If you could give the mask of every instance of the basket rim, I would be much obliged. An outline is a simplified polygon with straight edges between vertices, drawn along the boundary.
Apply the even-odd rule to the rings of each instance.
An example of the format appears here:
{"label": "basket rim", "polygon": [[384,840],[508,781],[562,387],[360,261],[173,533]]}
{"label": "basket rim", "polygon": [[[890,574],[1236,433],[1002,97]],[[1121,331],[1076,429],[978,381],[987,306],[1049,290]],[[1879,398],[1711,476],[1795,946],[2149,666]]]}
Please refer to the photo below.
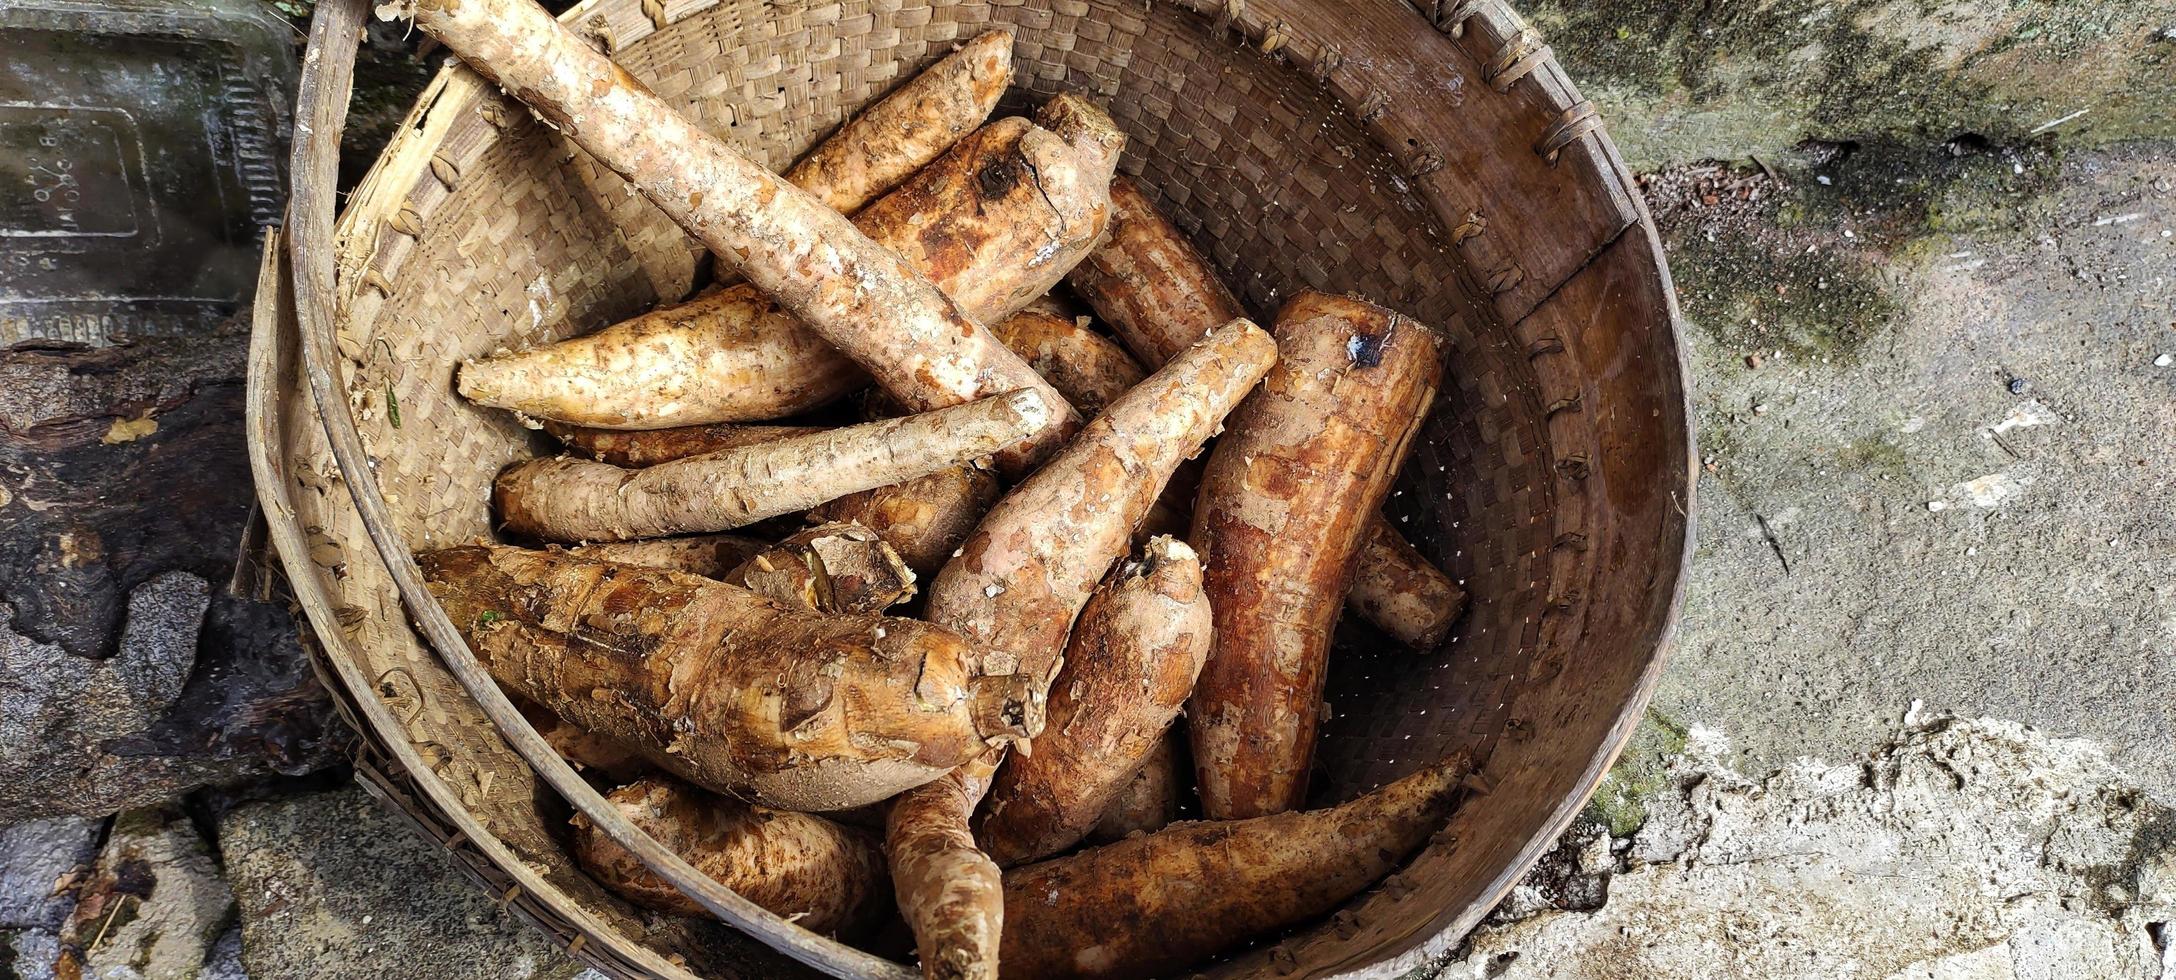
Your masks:
{"label": "basket rim", "polygon": [[[1500,283],[1502,251],[1486,234],[1454,241],[1469,268],[1507,326],[1521,322],[1610,249],[1642,248],[1651,260],[1644,267],[1658,279],[1662,322],[1654,324],[1675,354],[1684,465],[1673,470],[1684,516],[1681,534],[1664,536],[1658,558],[1674,549],[1678,561],[1665,571],[1673,580],[1652,652],[1606,737],[1578,778],[1576,792],[1559,800],[1549,818],[1528,834],[1516,856],[1484,890],[1490,897],[1435,928],[1404,952],[1336,975],[1389,977],[1440,955],[1498,902],[1574,819],[1620,754],[1654,690],[1676,636],[1694,551],[1697,447],[1690,404],[1692,384],[1681,315],[1655,225],[1608,133],[1540,41],[1504,0],[1383,0],[1369,5],[1408,19],[1417,13],[1436,30],[1501,52],[1477,73],[1500,95],[1516,91],[1556,109],[1555,121],[1532,148],[1551,160],[1577,146],[1611,202],[1618,205],[1620,221],[1568,275],[1542,289],[1513,263],[1508,281]],[[374,240],[386,218],[406,209],[411,185],[430,167],[455,114],[444,110],[491,97],[491,88],[472,71],[449,57],[405,119],[398,142],[375,163],[333,230],[338,306],[344,316],[348,302],[378,274],[371,266],[403,247],[398,235],[390,242]],[[1349,109],[1367,108],[1337,83],[1340,66],[1349,60],[1333,46],[1308,43],[1307,23],[1328,15],[1308,10],[1307,0],[1161,0],[1162,4],[1215,19],[1219,32],[1230,31],[1338,88],[1335,97]],[[560,18],[605,40],[608,51],[716,4],[720,0],[671,0],[664,4],[626,0],[584,0]],[[448,788],[410,767],[428,797],[456,823],[469,816]],[[321,592],[317,609],[305,607],[320,636],[340,636]],[[379,492],[372,473],[350,473],[342,466],[349,494]],[[519,715],[500,733],[516,745],[536,733]],[[330,437],[336,427],[356,431],[353,416],[339,413],[317,418]],[[1446,201],[1423,182],[1420,193],[1448,220]],[[522,864],[500,848],[486,854],[502,868]],[[373,539],[388,533],[392,546],[405,548],[397,529],[372,526]],[[555,912],[580,912],[578,904],[558,894]],[[1465,64],[1429,65],[1436,72],[1465,73]],[[397,582],[401,563],[384,559],[382,539],[380,559]],[[357,700],[384,708],[365,684]],[[420,619],[444,615],[435,607],[409,612]],[[368,712],[375,726],[392,721],[382,712]],[[1405,161],[1410,170],[1428,166],[1426,158]],[[810,962],[836,973],[844,964]],[[449,652],[425,641],[443,660]],[[1319,4],[1333,8],[1367,0]]]}

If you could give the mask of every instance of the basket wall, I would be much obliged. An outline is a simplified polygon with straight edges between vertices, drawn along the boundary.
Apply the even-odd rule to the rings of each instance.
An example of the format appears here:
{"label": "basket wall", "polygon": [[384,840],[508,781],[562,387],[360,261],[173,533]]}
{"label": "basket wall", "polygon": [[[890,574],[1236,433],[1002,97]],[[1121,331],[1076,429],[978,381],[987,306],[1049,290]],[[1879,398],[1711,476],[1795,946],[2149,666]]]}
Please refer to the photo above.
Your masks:
{"label": "basket wall", "polygon": [[[1105,100],[1131,138],[1122,170],[1140,175],[1261,317],[1297,287],[1360,292],[1441,328],[1451,340],[1444,392],[1390,508],[1406,534],[1469,586],[1473,608],[1449,643],[1421,656],[1348,625],[1332,673],[1317,794],[1341,800],[1464,745],[1487,757],[1474,798],[1412,867],[1323,924],[1218,969],[1230,973],[1395,975],[1469,928],[1585,800],[1643,707],[1677,598],[1691,507],[1690,456],[1674,307],[1652,231],[1608,142],[1537,40],[1496,3],[1433,3],[1424,13],[1379,0],[1177,4],[1136,0],[784,3],[743,0],[601,0],[566,16],[657,93],[758,159],[781,168],[849,113],[965,38],[999,23],[1017,31],[1015,107],[1069,87]],[[694,285],[699,251],[675,226],[526,110],[456,67],[440,77],[354,199],[340,226],[341,349],[352,411],[401,530],[417,551],[487,537],[489,480],[506,464],[546,448],[504,413],[474,409],[453,394],[452,369],[461,359],[592,329],[683,295]],[[306,396],[265,340],[253,374],[271,415],[259,433],[268,515],[292,526],[284,556],[340,685],[373,736],[380,782],[499,889],[614,972],[778,977],[801,969],[725,928],[642,917],[583,878],[563,856],[566,807],[536,780],[413,633],[341,482]]]}

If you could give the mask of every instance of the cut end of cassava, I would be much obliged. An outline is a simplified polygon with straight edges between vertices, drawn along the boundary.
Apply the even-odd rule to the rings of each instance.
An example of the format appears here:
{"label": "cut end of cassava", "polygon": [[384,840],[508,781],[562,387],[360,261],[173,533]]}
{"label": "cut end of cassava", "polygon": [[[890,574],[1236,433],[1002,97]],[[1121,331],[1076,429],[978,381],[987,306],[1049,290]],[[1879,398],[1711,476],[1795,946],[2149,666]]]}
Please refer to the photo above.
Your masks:
{"label": "cut end of cassava", "polygon": [[978,733],[992,746],[1013,742],[1024,742],[1040,734],[1044,728],[1047,706],[1046,693],[1028,674],[977,677],[970,682],[971,716]]}

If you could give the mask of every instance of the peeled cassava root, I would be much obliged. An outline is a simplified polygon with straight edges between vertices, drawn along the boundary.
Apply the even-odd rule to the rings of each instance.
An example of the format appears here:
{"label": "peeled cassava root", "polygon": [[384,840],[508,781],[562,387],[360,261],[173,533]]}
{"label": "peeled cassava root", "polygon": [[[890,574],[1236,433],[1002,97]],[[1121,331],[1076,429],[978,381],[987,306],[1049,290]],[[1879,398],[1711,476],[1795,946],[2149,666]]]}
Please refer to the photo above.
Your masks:
{"label": "peeled cassava root", "polygon": [[1023,390],[927,413],[783,439],[695,456],[636,470],[566,457],[525,461],[506,469],[494,483],[495,504],[507,528],[515,533],[555,542],[618,541],[685,533],[721,531],[808,508],[846,494],[910,480],[996,452],[1049,424],[1050,410],[1039,391]]}
{"label": "peeled cassava root", "polygon": [[1012,79],[1012,33],[993,29],[975,37],[845,123],[840,129],[786,172],[785,178],[840,214],[851,215],[937,157],[987,117]]}
{"label": "peeled cassava root", "polygon": [[761,291],[862,367],[905,404],[922,412],[1022,388],[1035,388],[1046,396],[1047,423],[1006,449],[1002,461],[1022,468],[1055,448],[1078,424],[1062,398],[928,279],[821,201],[750,161],[676,112],[531,0],[435,0],[389,3],[380,11],[406,15],[487,79],[497,83],[629,183]]}
{"label": "peeled cassava root", "polygon": [[1459,755],[1341,806],[1318,811],[1285,813],[1234,822],[1189,822],[1004,874],[1006,925],[1002,945],[1003,976],[1029,980],[1132,978],[1174,975],[1225,949],[1327,913],[1393,870],[1419,848],[1454,809],[1470,762]]}
{"label": "peeled cassava root", "polygon": [[417,559],[435,596],[498,681],[588,732],[640,749],[662,768],[698,785],[776,807],[814,812],[863,805],[928,781],[989,749],[1039,732],[1044,717],[1041,693],[1024,678],[989,675],[979,669],[977,651],[954,631],[916,621],[883,617],[825,615],[793,610],[742,589],[702,578],[509,547],[464,546],[427,553]]}
{"label": "peeled cassava root", "polygon": [[[757,905],[819,934],[850,933],[883,912],[887,881],[882,856],[872,835],[813,815],[757,807],[664,778],[648,778],[616,789],[606,797],[634,824],[704,873]],[[707,910],[670,885],[578,814],[573,818],[575,859],[591,877],[626,899],[644,907],[676,915],[704,916]]]}
{"label": "peeled cassava root", "polygon": [[1211,613],[1197,556],[1185,543],[1163,536],[1148,542],[1139,558],[1121,563],[1082,611],[1067,646],[1064,664],[1049,695],[1046,730],[1005,761],[987,798],[977,837],[986,853],[1003,867],[1039,859],[1076,844],[1089,832],[1154,751],[1190,693],[1211,644]]}
{"label": "peeled cassava root", "polygon": [[[1070,274],[1068,281],[1143,363],[1155,367],[1211,328],[1245,313],[1242,306],[1190,241],[1129,178],[1118,178],[1111,189],[1112,214],[1110,238]],[[1356,578],[1350,600],[1361,615],[1408,646],[1428,649],[1442,640],[1463,609],[1463,590],[1381,520],[1366,540],[1365,574]]]}
{"label": "peeled cassava root", "polygon": [[[1212,333],[1108,407],[1072,443],[998,503],[932,583],[925,617],[958,630],[984,648],[985,669],[1036,677],[1046,688],[1057,668],[1067,632],[1107,567],[1126,550],[1135,528],[1175,468],[1201,445],[1275,361],[1275,344],[1257,325],[1239,319]],[[1001,756],[993,753],[899,798],[887,823],[887,845],[901,910],[917,938],[925,975],[933,980],[994,977],[1002,913],[994,862],[976,848],[968,822]]]}
{"label": "peeled cassava root", "polygon": [[849,614],[875,614],[912,597],[915,591],[915,577],[889,545],[870,529],[848,522],[830,522],[803,530],[754,555],[726,573],[722,580],[792,606],[819,612]]}
{"label": "peeled cassava root", "polygon": [[1329,643],[1361,542],[1435,394],[1441,370],[1436,334],[1415,321],[1361,300],[1306,291],[1287,302],[1275,326],[1280,361],[1257,391],[1233,414],[1206,467],[1191,534],[1207,569],[1206,586],[1215,614],[1215,645],[1188,708],[1190,740],[1205,815],[1212,819],[1240,819],[1291,810],[1303,801],[1317,726]]}

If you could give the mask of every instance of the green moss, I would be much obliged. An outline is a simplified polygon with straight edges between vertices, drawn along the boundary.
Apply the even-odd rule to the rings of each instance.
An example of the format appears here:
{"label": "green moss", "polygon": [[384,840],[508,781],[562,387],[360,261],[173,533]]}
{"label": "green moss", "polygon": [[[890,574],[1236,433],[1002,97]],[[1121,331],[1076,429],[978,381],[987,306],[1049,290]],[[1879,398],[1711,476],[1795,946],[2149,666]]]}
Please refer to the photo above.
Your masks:
{"label": "green moss", "polygon": [[2030,139],[2039,124],[2091,105],[2093,114],[2062,128],[2066,137],[2097,143],[2176,134],[2176,117],[2165,110],[2176,94],[2176,46],[2150,40],[2168,15],[2161,0],[1737,0],[1686,4],[1683,0],[1534,0],[1522,5],[1574,78],[1601,105],[1635,167],[1776,152],[1804,138],[1934,137],[1978,132],[2005,143]]}
{"label": "green moss", "polygon": [[1900,308],[1886,290],[1870,260],[1829,250],[1785,255],[1748,241],[1692,236],[1674,245],[1670,261],[1680,280],[1687,317],[1729,351],[1782,351],[1798,359],[1822,357],[1849,363],[1866,342],[1894,323]]}
{"label": "green moss", "polygon": [[1902,477],[1908,472],[1909,460],[1901,446],[1886,432],[1859,438],[1847,444],[1838,451],[1838,463],[1849,469]]}
{"label": "green moss", "polygon": [[1646,800],[1672,787],[1665,767],[1667,758],[1683,753],[1687,743],[1686,728],[1660,711],[1649,709],[1617,764],[1605,778],[1584,811],[1584,816],[1607,827],[1612,837],[1627,838],[1644,825],[1647,815]]}

